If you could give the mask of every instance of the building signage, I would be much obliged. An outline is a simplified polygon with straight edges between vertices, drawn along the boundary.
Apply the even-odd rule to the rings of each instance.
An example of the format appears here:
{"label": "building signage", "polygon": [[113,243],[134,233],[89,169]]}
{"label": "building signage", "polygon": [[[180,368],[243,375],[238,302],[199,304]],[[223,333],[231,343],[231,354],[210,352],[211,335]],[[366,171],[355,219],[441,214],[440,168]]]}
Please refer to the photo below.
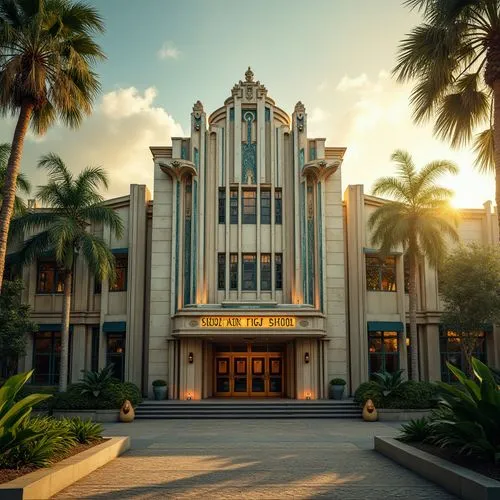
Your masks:
{"label": "building signage", "polygon": [[208,316],[200,318],[200,324],[201,328],[295,328],[296,324],[296,318],[287,316]]}

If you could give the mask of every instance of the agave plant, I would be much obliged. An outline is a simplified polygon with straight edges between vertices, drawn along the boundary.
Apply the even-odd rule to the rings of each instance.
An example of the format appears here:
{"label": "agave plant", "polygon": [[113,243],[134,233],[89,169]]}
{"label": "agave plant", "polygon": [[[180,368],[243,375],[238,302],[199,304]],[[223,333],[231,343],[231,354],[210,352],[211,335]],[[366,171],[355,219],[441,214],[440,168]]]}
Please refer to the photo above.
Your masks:
{"label": "agave plant", "polygon": [[103,427],[100,423],[96,423],[90,420],[83,420],[78,417],[70,419],[66,419],[69,429],[74,437],[78,442],[83,444],[98,440],[102,437]]}
{"label": "agave plant", "polygon": [[30,378],[34,370],[28,372],[15,375],[9,378],[0,389],[0,457],[5,456],[13,449],[21,443],[25,443],[34,440],[40,435],[39,431],[29,428],[23,426],[31,413],[34,406],[44,400],[51,397],[51,395],[45,394],[32,394],[16,402],[16,396],[23,386]]}
{"label": "agave plant", "polygon": [[406,424],[402,424],[401,429],[401,433],[398,437],[401,441],[408,442],[422,442],[427,439],[430,433],[430,429],[429,420],[426,416],[421,418],[413,419]]}
{"label": "agave plant", "polygon": [[379,388],[384,397],[388,396],[391,392],[398,388],[404,381],[402,375],[404,370],[400,369],[392,373],[385,371],[377,372],[372,374],[373,381]]}
{"label": "agave plant", "polygon": [[83,376],[80,380],[81,394],[91,394],[97,398],[103,390],[107,389],[114,381],[113,374],[114,364],[112,363],[99,371],[87,371],[83,370]]}
{"label": "agave plant", "polygon": [[491,371],[486,365],[476,358],[471,359],[473,371],[477,381],[469,379],[464,373],[452,364],[447,363],[448,367],[458,380],[459,386],[452,385],[441,382],[437,383],[440,389],[441,405],[445,413],[441,416],[436,413],[431,424],[433,443],[441,447],[452,447],[462,454],[466,454],[500,463],[500,389]]}

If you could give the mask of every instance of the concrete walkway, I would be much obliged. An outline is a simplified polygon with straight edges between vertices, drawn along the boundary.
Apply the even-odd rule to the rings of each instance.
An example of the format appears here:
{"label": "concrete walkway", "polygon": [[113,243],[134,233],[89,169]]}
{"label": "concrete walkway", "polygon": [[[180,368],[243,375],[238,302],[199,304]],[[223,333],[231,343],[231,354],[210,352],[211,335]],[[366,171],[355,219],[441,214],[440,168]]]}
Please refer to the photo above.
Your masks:
{"label": "concrete walkway", "polygon": [[205,499],[253,498],[268,499],[295,498],[323,498],[349,500],[430,499],[435,500],[455,498],[438,487],[424,480],[373,451],[373,435],[391,436],[397,433],[398,425],[345,420],[173,420],[137,421],[131,424],[106,424],[106,435],[130,435],[132,439],[132,450],[63,491],[55,498],[130,499],[190,498]]}

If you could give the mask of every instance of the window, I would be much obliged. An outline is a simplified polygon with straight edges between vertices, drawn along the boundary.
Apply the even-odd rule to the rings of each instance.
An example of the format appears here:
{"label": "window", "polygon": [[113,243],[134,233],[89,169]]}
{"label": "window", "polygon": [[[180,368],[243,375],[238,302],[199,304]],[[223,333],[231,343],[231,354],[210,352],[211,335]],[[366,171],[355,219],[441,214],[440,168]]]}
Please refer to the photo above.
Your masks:
{"label": "window", "polygon": [[124,381],[125,357],[125,331],[120,333],[107,333],[107,340],[106,363],[108,365],[112,363],[114,364],[113,372],[113,376],[117,378],[121,381]]}
{"label": "window", "polygon": [[392,373],[399,369],[398,332],[380,331],[376,331],[374,332],[368,332],[369,367],[369,374],[382,371],[386,371]]}
{"label": "window", "polygon": [[393,256],[389,256],[382,260],[377,256],[366,255],[366,276],[367,290],[372,291],[387,291],[396,292],[396,258]]}
{"label": "window", "polygon": [[225,188],[221,187],[223,188],[219,188],[218,210],[218,220],[219,224],[225,224],[226,206],[226,193]]}
{"label": "window", "polygon": [[230,290],[237,290],[238,288],[238,254],[230,254],[230,266],[229,270],[230,274],[230,280],[229,286],[230,284]]}
{"label": "window", "polygon": [[100,330],[98,326],[92,327],[91,348],[91,371],[98,371],[99,359],[99,352],[100,334]]}
{"label": "window", "polygon": [[282,193],[281,189],[276,189],[275,192],[275,224],[282,224]]}
{"label": "window", "polygon": [[271,224],[271,190],[261,190],[260,196],[261,218],[261,224]]}
{"label": "window", "polygon": [[279,253],[275,254],[275,288],[280,291],[283,287],[283,282],[282,255],[283,254]]}
{"label": "window", "polygon": [[218,268],[217,275],[218,289],[220,290],[224,290],[225,288],[226,266],[226,257],[224,253],[219,253],[218,256]]}
{"label": "window", "polygon": [[[462,340],[458,334],[450,330],[443,330],[440,334],[440,348],[441,380],[449,383],[457,381],[446,365],[447,361],[457,367],[462,371],[467,372],[466,360],[461,347]],[[473,356],[486,363],[486,337],[485,332],[478,332],[476,346]]]}
{"label": "window", "polygon": [[128,254],[120,254],[115,256],[115,264],[116,278],[114,283],[110,284],[110,291],[127,291],[128,260]]}
{"label": "window", "polygon": [[232,188],[230,191],[230,223],[233,224],[237,224],[238,222],[238,192],[237,188]]}
{"label": "window", "polygon": [[42,294],[59,294],[64,292],[64,271],[62,267],[57,265],[56,261],[41,261],[38,263],[37,278],[37,293]]}
{"label": "window", "polygon": [[243,262],[243,282],[242,286],[243,290],[256,290],[256,254],[242,254]]}
{"label": "window", "polygon": [[[33,369],[34,367],[33,381],[35,384],[46,385],[57,385],[59,382],[60,364],[61,344],[61,332],[39,332],[34,334],[33,347]],[[71,366],[72,336],[70,331],[69,343],[68,368],[68,380],[70,380]]]}
{"label": "window", "polygon": [[271,289],[271,254],[261,254],[260,261],[260,268],[261,276],[260,274],[261,286],[261,290],[266,291]]}
{"label": "window", "polygon": [[242,193],[242,223],[247,224],[256,224],[256,203],[257,199],[255,190],[243,190]]}

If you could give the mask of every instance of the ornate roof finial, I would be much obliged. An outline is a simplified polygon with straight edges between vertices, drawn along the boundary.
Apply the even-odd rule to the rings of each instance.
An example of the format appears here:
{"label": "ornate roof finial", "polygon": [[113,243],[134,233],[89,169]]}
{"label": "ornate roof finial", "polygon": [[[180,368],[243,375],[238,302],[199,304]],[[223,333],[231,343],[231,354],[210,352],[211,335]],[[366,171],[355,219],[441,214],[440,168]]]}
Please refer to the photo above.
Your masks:
{"label": "ornate roof finial", "polygon": [[253,82],[254,74],[250,67],[250,65],[245,73],[245,79],[247,83]]}
{"label": "ornate roof finial", "polygon": [[197,112],[203,112],[203,104],[198,100],[193,106],[193,112],[199,111]]}
{"label": "ornate roof finial", "polygon": [[304,113],[305,111],[305,107],[301,101],[298,101],[296,105],[295,106],[295,112],[300,113]]}

